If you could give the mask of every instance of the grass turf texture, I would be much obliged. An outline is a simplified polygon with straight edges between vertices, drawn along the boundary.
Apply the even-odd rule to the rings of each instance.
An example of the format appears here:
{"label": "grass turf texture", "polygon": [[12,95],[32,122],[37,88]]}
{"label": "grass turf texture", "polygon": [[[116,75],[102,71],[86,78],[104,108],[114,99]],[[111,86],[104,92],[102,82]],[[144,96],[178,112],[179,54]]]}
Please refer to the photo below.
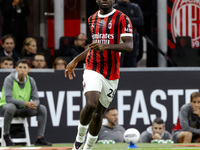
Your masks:
{"label": "grass turf texture", "polygon": [[[175,149],[185,150],[189,149],[190,150],[195,150],[200,149],[200,143],[198,144],[151,144],[143,143],[139,143],[135,145],[139,148],[134,149],[137,150],[172,150],[177,150]],[[4,147],[0,147],[0,150],[2,149],[9,150],[37,150],[35,149],[44,150],[71,150],[71,147],[74,145],[72,144],[53,144],[53,146],[51,147],[18,147],[20,146],[11,147],[7,148],[9,147],[2,148]],[[95,147],[94,145],[93,150],[127,150],[127,148],[128,144],[124,143],[118,143],[116,144],[95,144]],[[132,150],[134,150],[133,148]]]}

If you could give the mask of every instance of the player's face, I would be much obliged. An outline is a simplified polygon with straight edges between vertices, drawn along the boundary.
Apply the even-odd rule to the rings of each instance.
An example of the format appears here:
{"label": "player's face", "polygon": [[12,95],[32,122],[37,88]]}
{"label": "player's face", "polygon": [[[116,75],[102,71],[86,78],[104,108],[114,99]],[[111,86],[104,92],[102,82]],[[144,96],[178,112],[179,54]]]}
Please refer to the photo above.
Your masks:
{"label": "player's face", "polygon": [[20,79],[21,78],[27,77],[26,76],[30,70],[29,66],[27,64],[23,63],[19,63],[16,67],[16,70],[18,74],[18,78]]}
{"label": "player's face", "polygon": [[200,107],[200,97],[195,97],[195,99],[194,97],[190,103],[193,109],[193,111],[199,111]]}
{"label": "player's face", "polygon": [[108,121],[112,126],[116,126],[118,123],[118,112],[115,108],[114,110],[110,110],[107,114],[106,117]]}
{"label": "player's face", "polygon": [[165,129],[164,125],[163,124],[159,124],[155,123],[152,125],[153,134],[157,133],[161,135],[161,134]]}
{"label": "player's face", "polygon": [[115,1],[116,0],[96,0],[97,3],[100,9],[101,10],[104,12],[101,12],[102,14],[111,12],[112,10],[113,5]]}

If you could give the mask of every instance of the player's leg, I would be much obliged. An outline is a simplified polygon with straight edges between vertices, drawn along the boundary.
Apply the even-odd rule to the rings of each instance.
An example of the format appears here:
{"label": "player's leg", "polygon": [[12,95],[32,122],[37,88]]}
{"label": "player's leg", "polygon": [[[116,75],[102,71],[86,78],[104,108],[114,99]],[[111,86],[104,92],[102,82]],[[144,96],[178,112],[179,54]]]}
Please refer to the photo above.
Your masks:
{"label": "player's leg", "polygon": [[179,143],[191,143],[192,139],[192,132],[188,131],[183,131],[178,134]]}
{"label": "player's leg", "polygon": [[195,139],[194,143],[200,143],[200,137],[199,136]]}
{"label": "player's leg", "polygon": [[1,115],[5,116],[4,117],[4,128],[3,126],[4,130],[4,139],[6,143],[6,146],[14,146],[14,143],[13,143],[9,134],[10,134],[10,128],[11,122],[14,116],[16,111],[17,111],[16,105],[11,103],[6,103],[8,104],[4,104],[1,108]]}
{"label": "player's leg", "polygon": [[87,140],[86,142],[83,150],[91,150],[91,149],[95,143],[98,137],[98,135],[100,131],[102,124],[103,115],[105,111],[108,107],[112,101],[116,91],[118,84],[118,80],[108,80],[103,77],[101,77],[102,85],[101,93],[99,99],[99,100],[96,106],[97,106],[92,116],[89,127],[89,132],[87,136]]}
{"label": "player's leg", "polygon": [[81,110],[80,117],[80,123],[83,125],[88,125],[92,117],[93,113],[96,109],[99,102],[100,92],[98,91],[88,91],[90,92],[86,92],[85,95],[86,99],[86,103],[85,107]]}
{"label": "player's leg", "polygon": [[102,105],[98,100],[98,104],[92,116],[89,126],[89,131],[87,135],[87,139],[83,150],[91,150],[91,149],[94,145],[95,144],[98,137],[98,135],[100,131],[102,124],[103,115],[106,109],[103,105],[102,107]]}
{"label": "player's leg", "polygon": [[37,108],[38,109],[28,109],[27,107],[20,109],[17,110],[15,114],[15,116],[20,117],[26,117],[37,116],[38,124],[38,134],[37,139],[35,143],[35,145],[42,145],[47,146],[51,146],[53,145],[44,138],[44,134],[46,126],[47,118],[47,111],[45,106],[40,104]]}
{"label": "player's leg", "polygon": [[76,138],[76,142],[75,142],[73,150],[78,150],[82,147],[85,140],[85,135],[88,129],[88,126],[91,119],[93,113],[96,108],[97,105],[99,100],[100,94],[102,87],[102,83],[101,81],[102,75],[94,71],[90,70],[85,70],[83,76],[83,84],[84,92],[86,99],[86,106],[81,110],[80,117],[80,122],[78,126],[78,130]]}
{"label": "player's leg", "polygon": [[96,109],[99,102],[99,98],[100,94],[98,91],[89,91],[85,93],[86,101],[86,103],[85,107],[81,110],[80,117],[80,122],[78,126],[78,130],[76,138],[76,141],[74,145],[74,149],[79,149],[77,150],[81,149],[85,140],[85,136],[88,129],[89,124],[91,120],[93,113]]}

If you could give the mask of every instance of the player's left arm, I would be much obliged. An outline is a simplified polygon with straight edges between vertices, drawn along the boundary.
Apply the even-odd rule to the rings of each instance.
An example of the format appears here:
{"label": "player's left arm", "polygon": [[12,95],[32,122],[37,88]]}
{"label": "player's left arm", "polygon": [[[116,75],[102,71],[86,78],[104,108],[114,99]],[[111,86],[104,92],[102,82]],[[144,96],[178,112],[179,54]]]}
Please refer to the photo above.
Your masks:
{"label": "player's left arm", "polygon": [[131,52],[133,49],[133,40],[132,36],[123,36],[122,38],[121,36],[123,43],[117,44],[105,44],[97,43],[93,43],[89,45],[90,49],[92,49],[96,51],[111,50],[121,52]]}

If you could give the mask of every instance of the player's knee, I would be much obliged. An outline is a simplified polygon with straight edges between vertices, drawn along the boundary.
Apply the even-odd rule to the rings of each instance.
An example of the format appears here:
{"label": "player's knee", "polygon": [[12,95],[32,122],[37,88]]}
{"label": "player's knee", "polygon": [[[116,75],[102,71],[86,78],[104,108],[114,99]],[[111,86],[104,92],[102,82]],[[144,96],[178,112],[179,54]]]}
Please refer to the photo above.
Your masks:
{"label": "player's knee", "polygon": [[95,112],[93,111],[97,108],[96,107],[95,103],[94,103],[90,101],[91,102],[87,102],[86,105],[86,110],[93,112]]}
{"label": "player's knee", "polygon": [[4,107],[5,111],[11,114],[15,114],[16,110],[17,110],[16,105],[11,103],[7,103]]}
{"label": "player's knee", "polygon": [[45,106],[40,104],[38,107],[38,112],[41,114],[47,114],[47,110]]}
{"label": "player's knee", "polygon": [[103,114],[99,112],[95,112],[93,115],[93,119],[96,120],[101,120],[103,118]]}
{"label": "player's knee", "polygon": [[187,131],[186,131],[184,135],[186,137],[189,139],[192,139],[193,134],[191,133],[193,132]]}

